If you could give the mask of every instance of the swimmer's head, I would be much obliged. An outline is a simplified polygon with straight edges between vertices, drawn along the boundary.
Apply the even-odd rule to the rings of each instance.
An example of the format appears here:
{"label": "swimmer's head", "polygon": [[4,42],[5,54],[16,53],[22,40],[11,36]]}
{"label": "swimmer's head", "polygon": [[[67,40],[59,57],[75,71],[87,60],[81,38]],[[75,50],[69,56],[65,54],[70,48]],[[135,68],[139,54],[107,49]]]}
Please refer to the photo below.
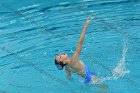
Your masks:
{"label": "swimmer's head", "polygon": [[57,56],[55,60],[55,64],[59,70],[61,70],[65,67],[63,66],[66,66],[69,60],[68,54],[61,54]]}

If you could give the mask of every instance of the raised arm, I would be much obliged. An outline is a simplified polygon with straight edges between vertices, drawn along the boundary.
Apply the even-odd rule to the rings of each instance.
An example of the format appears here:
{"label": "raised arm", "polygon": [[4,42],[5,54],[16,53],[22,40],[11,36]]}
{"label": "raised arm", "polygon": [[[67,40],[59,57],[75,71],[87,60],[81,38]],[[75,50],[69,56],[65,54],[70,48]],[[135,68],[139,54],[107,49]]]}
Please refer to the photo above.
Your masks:
{"label": "raised arm", "polygon": [[76,51],[73,56],[72,59],[73,60],[75,61],[76,59],[77,61],[80,54],[82,46],[84,39],[86,31],[87,28],[89,23],[90,23],[91,19],[87,18],[89,19],[87,19],[82,31],[78,44]]}

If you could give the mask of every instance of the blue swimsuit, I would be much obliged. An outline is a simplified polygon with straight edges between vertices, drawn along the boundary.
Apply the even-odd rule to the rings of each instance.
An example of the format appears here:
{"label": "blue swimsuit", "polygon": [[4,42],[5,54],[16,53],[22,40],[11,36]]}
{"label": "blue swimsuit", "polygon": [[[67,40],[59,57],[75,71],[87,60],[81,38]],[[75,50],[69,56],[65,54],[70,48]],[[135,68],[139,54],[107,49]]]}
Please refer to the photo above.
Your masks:
{"label": "blue swimsuit", "polygon": [[91,79],[91,76],[95,75],[95,73],[91,72],[88,66],[87,67],[85,64],[84,69],[86,73],[86,76],[84,81],[85,83],[89,83]]}

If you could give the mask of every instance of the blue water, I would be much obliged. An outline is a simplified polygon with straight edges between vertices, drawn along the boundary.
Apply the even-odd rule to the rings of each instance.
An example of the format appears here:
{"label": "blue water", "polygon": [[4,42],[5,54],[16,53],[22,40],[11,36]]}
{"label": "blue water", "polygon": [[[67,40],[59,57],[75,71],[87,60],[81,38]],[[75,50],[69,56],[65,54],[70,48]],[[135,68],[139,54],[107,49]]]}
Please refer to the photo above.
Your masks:
{"label": "blue water", "polygon": [[[0,93],[140,93],[140,50],[140,1],[138,0],[66,0],[8,0],[1,0],[0,3]],[[67,53],[71,58],[74,51],[75,51],[82,28],[86,20],[90,16],[95,16],[96,18],[92,21],[88,27],[81,54],[79,59],[89,66],[91,70],[95,72],[98,76],[100,82],[95,82],[87,85],[83,83],[83,79],[78,76],[79,75],[72,74],[72,78],[70,82],[66,77],[65,71],[58,71],[54,64],[54,60],[57,54],[62,53]],[[100,85],[103,83],[105,85]]]}

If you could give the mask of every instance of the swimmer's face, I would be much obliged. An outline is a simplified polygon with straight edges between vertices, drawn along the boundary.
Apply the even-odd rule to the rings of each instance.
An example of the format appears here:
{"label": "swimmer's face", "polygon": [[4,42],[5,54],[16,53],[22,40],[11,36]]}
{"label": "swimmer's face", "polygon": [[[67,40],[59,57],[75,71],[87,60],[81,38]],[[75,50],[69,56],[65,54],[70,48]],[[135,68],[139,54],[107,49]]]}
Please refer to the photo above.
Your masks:
{"label": "swimmer's face", "polygon": [[66,64],[65,61],[68,57],[68,54],[61,54],[56,57],[57,63],[62,62],[65,64]]}
{"label": "swimmer's face", "polygon": [[66,62],[68,61],[66,61],[68,57],[68,55],[66,54],[61,54],[57,56],[55,60],[55,64],[59,70],[62,70],[64,67],[65,66],[68,64]]}

